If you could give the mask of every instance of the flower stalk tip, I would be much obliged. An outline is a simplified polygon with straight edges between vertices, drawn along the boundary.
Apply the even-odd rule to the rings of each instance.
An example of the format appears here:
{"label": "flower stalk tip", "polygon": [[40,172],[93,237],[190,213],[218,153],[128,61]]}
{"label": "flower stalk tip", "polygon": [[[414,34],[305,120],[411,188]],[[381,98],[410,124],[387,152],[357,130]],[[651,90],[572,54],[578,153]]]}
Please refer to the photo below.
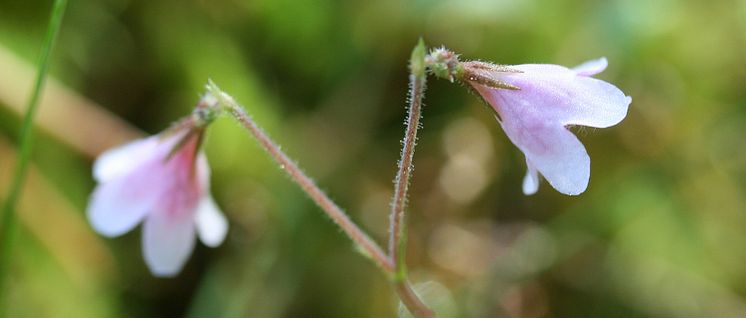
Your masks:
{"label": "flower stalk tip", "polygon": [[410,61],[410,69],[412,74],[418,77],[424,77],[426,69],[426,47],[423,39],[420,38],[417,45],[414,48],[411,54]]}

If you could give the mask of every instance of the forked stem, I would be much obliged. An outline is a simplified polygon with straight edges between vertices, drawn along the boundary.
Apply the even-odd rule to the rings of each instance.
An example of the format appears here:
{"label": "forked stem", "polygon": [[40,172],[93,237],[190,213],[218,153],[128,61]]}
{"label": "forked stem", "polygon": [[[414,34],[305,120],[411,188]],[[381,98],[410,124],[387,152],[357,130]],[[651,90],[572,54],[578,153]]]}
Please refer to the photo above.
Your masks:
{"label": "forked stem", "polygon": [[214,83],[210,82],[207,87],[209,94],[216,98],[219,104],[252,135],[270,155],[317,205],[342,229],[358,248],[371,258],[392,280],[392,285],[409,312],[417,318],[432,318],[436,315],[418,298],[407,278],[405,259],[406,230],[405,211],[409,181],[411,177],[413,158],[426,81],[425,43],[421,40],[413,51],[410,63],[411,75],[407,126],[396,179],[394,195],[392,199],[390,221],[389,254],[385,253],[367,234],[356,225],[342,209],[338,206],[307,176],[253,120],[249,114],[230,96],[219,89]]}

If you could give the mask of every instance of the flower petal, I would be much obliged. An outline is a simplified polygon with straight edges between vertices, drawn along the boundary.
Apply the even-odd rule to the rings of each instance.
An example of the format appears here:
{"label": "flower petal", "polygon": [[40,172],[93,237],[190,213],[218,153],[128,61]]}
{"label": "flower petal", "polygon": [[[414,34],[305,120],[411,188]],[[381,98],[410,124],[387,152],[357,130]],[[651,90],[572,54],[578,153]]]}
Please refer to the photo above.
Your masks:
{"label": "flower petal", "polygon": [[228,228],[228,224],[227,220],[214,201],[214,199],[209,194],[209,187],[210,169],[204,152],[200,151],[197,160],[196,165],[198,181],[201,187],[205,193],[199,203],[197,209],[195,220],[197,228],[197,232],[201,241],[206,245],[212,247],[217,247],[224,241]]}
{"label": "flower petal", "polygon": [[524,176],[523,184],[522,188],[525,195],[531,195],[535,194],[538,190],[539,186],[539,178],[538,173],[534,167],[527,161],[527,172],[525,178]]}
{"label": "flower petal", "polygon": [[[578,195],[586,190],[590,175],[590,159],[582,143],[568,130],[562,126],[549,124],[542,122],[527,122],[513,118],[506,118],[502,123],[504,130],[513,143],[525,154],[530,174],[533,167],[559,192],[569,195]],[[529,193],[532,188],[527,186],[524,178],[524,191]],[[532,185],[531,180],[528,185]]]}
{"label": "flower petal", "polygon": [[577,75],[584,76],[592,76],[600,73],[604,71],[608,65],[608,60],[604,57],[594,60],[590,60],[583,63],[573,68]]}
{"label": "flower petal", "polygon": [[144,222],[142,246],[144,258],[147,265],[153,275],[161,277],[171,277],[177,275],[182,269],[193,250],[195,243],[195,231],[194,220],[191,213],[166,213],[163,211],[158,211],[150,214]]}
{"label": "flower petal", "polygon": [[186,130],[165,135],[161,134],[141,139],[135,140],[104,152],[98,157],[94,163],[93,170],[94,179],[99,182],[105,182],[125,175],[136,169],[141,165],[155,158],[165,158],[175,145],[188,132]]}
{"label": "flower petal", "polygon": [[87,211],[87,217],[94,230],[104,236],[113,237],[121,235],[133,229],[153,207],[160,195],[157,183],[147,178],[148,170],[141,173],[136,173],[128,177],[114,180],[98,185],[91,196]]}
{"label": "flower petal", "polygon": [[201,241],[206,245],[210,247],[217,247],[224,241],[228,228],[228,223],[225,217],[216,204],[211,196],[207,195],[202,198],[199,205],[198,204],[195,220],[197,232]]}
{"label": "flower petal", "polygon": [[615,86],[604,81],[589,77],[577,76],[574,71],[554,65],[519,65],[514,68],[521,69],[525,73],[504,73],[500,79],[512,85],[519,86],[520,90],[492,90],[491,95],[498,95],[506,100],[506,104],[494,103],[487,98],[500,113],[502,107],[520,107],[514,111],[525,112],[531,112],[541,115],[545,121],[557,122],[563,125],[578,125],[602,128],[612,126],[620,122],[626,115],[631,99]]}
{"label": "flower petal", "polygon": [[93,168],[93,174],[96,181],[101,182],[105,182],[127,174],[139,166],[145,161],[150,160],[158,149],[159,140],[158,136],[150,136],[152,137],[132,141],[116,148],[111,149],[101,154],[94,163]]}
{"label": "flower petal", "polygon": [[568,101],[567,108],[562,115],[565,119],[561,121],[565,125],[579,125],[600,128],[606,128],[617,124],[625,118],[632,98],[627,96],[615,86],[604,81],[588,77],[578,77],[568,89],[572,89],[575,93],[572,99]]}
{"label": "flower petal", "polygon": [[470,83],[495,110],[499,117],[499,121],[509,138],[525,154],[528,168],[523,184],[524,193],[529,194],[535,193],[538,187],[538,179],[537,170],[559,192],[570,195],[576,195],[584,192],[587,187],[590,175],[590,160],[582,143],[566,127],[576,125],[604,128],[617,124],[626,116],[631,99],[615,86],[604,81],[589,77],[604,70],[608,63],[605,58],[587,62],[572,70],[558,65],[540,64],[523,64],[509,67],[521,72],[484,71],[481,67],[474,66],[470,71],[477,75],[520,88],[518,89],[501,89],[488,87],[475,80]]}

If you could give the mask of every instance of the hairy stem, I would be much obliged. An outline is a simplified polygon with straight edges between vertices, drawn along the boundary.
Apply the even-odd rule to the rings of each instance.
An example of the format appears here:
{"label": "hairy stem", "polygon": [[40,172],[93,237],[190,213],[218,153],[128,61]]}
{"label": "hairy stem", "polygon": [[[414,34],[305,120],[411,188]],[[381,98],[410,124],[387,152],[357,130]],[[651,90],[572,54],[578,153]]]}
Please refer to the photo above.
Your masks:
{"label": "hairy stem", "polygon": [[230,96],[221,91],[216,85],[210,83],[207,88],[213,96],[217,98],[220,104],[252,135],[258,140],[261,145],[280,166],[323,211],[345,232],[361,251],[368,255],[377,265],[387,273],[394,273],[394,264],[384,251],[362,230],[350,219],[348,215],[325,194],[315,183],[311,178],[306,175],[254,121],[238,103]]}
{"label": "hairy stem", "polygon": [[416,317],[434,317],[434,313],[423,304],[408,284],[405,258],[407,233],[406,228],[406,206],[409,186],[413,168],[413,159],[422,108],[422,103],[426,84],[425,61],[425,46],[421,39],[413,51],[410,61],[410,85],[408,114],[400,159],[397,174],[395,178],[395,188],[391,204],[389,240],[389,255],[394,263],[395,269],[394,283],[397,291],[402,301],[410,312]]}
{"label": "hairy stem", "polygon": [[425,47],[422,39],[413,51],[410,63],[410,82],[408,116],[406,123],[405,134],[402,144],[401,157],[398,163],[398,170],[394,181],[395,187],[391,204],[389,242],[389,252],[397,270],[397,279],[404,280],[406,276],[405,250],[406,234],[405,213],[409,186],[413,168],[413,159],[420,119],[426,81],[426,75],[424,69]]}
{"label": "hairy stem", "polygon": [[425,87],[425,82],[424,77],[418,77],[411,74],[410,79],[411,86],[409,112],[401,156],[399,163],[399,168],[395,180],[395,186],[394,193],[391,205],[390,222],[390,226],[389,253],[393,260],[396,266],[398,274],[403,278],[405,277],[405,268],[404,250],[406,239],[406,221],[405,221],[408,190],[413,168],[412,162],[416,143],[417,131],[421,114],[422,100]]}
{"label": "hairy stem", "polygon": [[[53,6],[48,26],[40,55],[36,79],[23,121],[19,138],[19,154],[10,189],[3,206],[3,213],[0,231],[0,301],[4,300],[5,282],[8,273],[16,229],[15,209],[24,183],[30,157],[33,137],[33,121],[45,83],[51,52],[60,29],[67,1],[63,0],[56,0]],[[0,312],[0,316],[4,316],[5,312]]]}

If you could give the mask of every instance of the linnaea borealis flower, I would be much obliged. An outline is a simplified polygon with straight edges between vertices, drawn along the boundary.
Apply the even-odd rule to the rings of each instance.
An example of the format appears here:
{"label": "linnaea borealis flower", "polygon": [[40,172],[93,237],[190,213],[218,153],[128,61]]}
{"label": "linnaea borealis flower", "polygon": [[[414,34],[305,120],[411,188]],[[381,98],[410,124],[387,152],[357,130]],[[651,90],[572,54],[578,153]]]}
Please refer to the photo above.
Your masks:
{"label": "linnaea borealis flower", "polygon": [[463,77],[496,111],[498,120],[508,137],[525,155],[528,170],[523,182],[523,192],[528,195],[533,194],[539,189],[539,173],[559,192],[569,195],[578,195],[586,190],[590,175],[590,159],[584,146],[567,127],[582,126],[604,128],[615,125],[625,118],[631,98],[614,85],[592,77],[607,68],[607,60],[602,58],[587,62],[572,69],[557,65],[543,64],[528,64],[509,66],[496,65],[482,62],[463,62]]}
{"label": "linnaea borealis flower", "polygon": [[206,115],[210,103],[215,103],[214,98],[208,95],[201,102],[191,117],[158,135],[134,141],[102,153],[94,163],[93,175],[98,184],[90,199],[87,215],[94,230],[107,237],[116,237],[129,231],[142,222],[142,246],[144,259],[153,275],[167,277],[178,274],[193,251],[197,235],[206,246],[217,247],[224,240],[228,227],[227,220],[216,204],[209,192],[210,171],[206,157],[201,148],[205,127],[211,119]]}

